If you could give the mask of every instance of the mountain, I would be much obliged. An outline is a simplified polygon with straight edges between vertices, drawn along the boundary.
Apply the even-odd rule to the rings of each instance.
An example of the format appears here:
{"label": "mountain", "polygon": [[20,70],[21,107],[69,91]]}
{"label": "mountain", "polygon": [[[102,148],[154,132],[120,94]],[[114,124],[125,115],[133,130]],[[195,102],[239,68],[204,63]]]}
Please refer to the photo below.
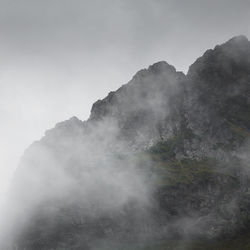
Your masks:
{"label": "mountain", "polygon": [[250,43],[246,37],[238,35],[225,43],[207,51],[191,65],[186,76],[164,61],[156,63],[138,72],[131,80],[116,91],[109,93],[107,97],[94,103],[92,107],[90,118],[84,122],[75,117],[58,124],[52,129],[47,131],[41,140],[32,144],[25,152],[14,177],[2,225],[6,229],[2,237],[3,249],[35,250],[40,249],[94,250],[117,249],[249,249],[249,242],[246,235],[250,232],[250,157]]}

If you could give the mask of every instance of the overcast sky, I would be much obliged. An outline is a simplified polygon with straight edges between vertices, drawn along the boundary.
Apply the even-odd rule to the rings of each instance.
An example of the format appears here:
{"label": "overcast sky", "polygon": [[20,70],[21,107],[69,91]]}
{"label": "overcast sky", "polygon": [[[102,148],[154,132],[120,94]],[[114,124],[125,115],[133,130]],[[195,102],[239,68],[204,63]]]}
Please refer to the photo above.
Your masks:
{"label": "overcast sky", "polygon": [[207,49],[225,41],[235,35],[244,34],[250,37],[250,0],[124,0],[0,0],[0,120],[1,124],[0,135],[0,200],[22,153],[27,146],[42,136],[45,130],[54,126],[57,122],[67,119],[72,116],[77,116],[81,119],[87,119],[93,102],[104,97],[109,91],[114,90],[131,79],[136,72],[159,60],[164,60],[173,65],[179,70],[186,72],[190,64]]}

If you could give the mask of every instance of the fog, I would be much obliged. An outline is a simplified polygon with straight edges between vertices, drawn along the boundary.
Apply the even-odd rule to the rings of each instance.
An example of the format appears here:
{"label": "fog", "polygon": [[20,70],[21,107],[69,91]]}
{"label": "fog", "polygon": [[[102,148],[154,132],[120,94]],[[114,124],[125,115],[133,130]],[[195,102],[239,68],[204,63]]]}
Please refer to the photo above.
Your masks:
{"label": "fog", "polygon": [[[148,0],[124,1],[117,0],[101,1],[56,1],[0,0],[0,29],[1,33],[0,52],[0,117],[1,121],[0,142],[0,205],[5,201],[7,188],[15,179],[13,174],[25,150],[35,141],[40,139],[48,128],[52,128],[58,122],[76,116],[84,121],[89,117],[91,106],[97,100],[106,96],[109,91],[114,90],[128,82],[137,71],[157,61],[165,60],[174,65],[179,70],[186,72],[190,64],[208,48],[220,43],[237,34],[244,34],[250,37],[249,26],[249,1],[198,1],[193,0],[186,3],[182,1],[152,1]],[[124,205],[134,194],[147,209],[151,190],[150,183],[148,191],[143,189],[146,176],[135,178],[138,165],[135,159],[126,160],[123,164],[130,165],[129,172],[115,172],[114,167],[118,164],[112,159],[103,159],[108,171],[103,173],[99,168],[95,174],[98,182],[102,183],[101,187],[106,188],[111,176],[115,173],[110,189],[119,190],[119,199],[116,192],[113,193],[118,208]],[[72,183],[72,178],[57,168],[51,176],[59,176],[58,183],[48,183],[48,187],[55,186],[67,190],[77,188]],[[92,142],[93,138],[88,138],[94,146],[87,149],[80,144],[80,148],[76,147],[79,151],[85,152],[86,165],[94,164],[86,156],[94,151],[102,156],[106,155],[106,145],[104,141],[99,148]],[[88,175],[82,176],[85,187],[96,194],[96,201],[101,199],[102,205],[109,210],[110,203],[105,204],[106,197],[98,197],[99,190],[92,190],[93,178]],[[49,167],[43,171],[51,171],[50,165],[60,165],[55,159],[48,157],[46,149],[38,149],[39,155],[46,154],[44,165]],[[117,126],[112,121],[112,126],[104,124],[99,133],[106,132],[107,127],[112,127],[112,143]],[[129,146],[118,143],[122,151],[130,151]],[[54,188],[55,192],[52,197],[59,196]],[[79,193],[83,197],[87,194]],[[65,141],[69,146],[71,142]],[[128,185],[132,190],[127,190]]]}
{"label": "fog", "polygon": [[[115,244],[121,244],[125,246],[133,242],[143,245],[156,235],[161,236],[164,232],[158,224],[161,217],[152,212],[158,208],[153,196],[155,178],[150,170],[152,166],[150,156],[139,153],[161,138],[167,138],[173,134],[172,123],[166,121],[172,112],[171,108],[178,107],[179,101],[175,96],[180,94],[184,74],[176,71],[174,67],[164,62],[159,62],[137,73],[128,84],[123,86],[117,90],[116,95],[112,91],[104,101],[97,101],[93,106],[89,120],[84,122],[75,117],[67,121],[58,123],[55,128],[47,131],[41,141],[33,143],[25,152],[15,173],[12,182],[12,187],[8,193],[7,206],[3,217],[7,220],[2,222],[2,242],[9,237],[11,242],[14,237],[28,239],[24,248],[31,243],[31,249],[35,247],[29,233],[25,236],[26,230],[33,227],[38,229],[44,235],[63,230],[65,225],[72,225],[72,221],[88,229],[75,234],[75,243],[82,247],[86,243],[86,249],[100,249]],[[66,243],[62,242],[53,243],[53,237],[49,240],[45,239],[47,248]],[[108,219],[110,225],[99,225],[102,218]],[[49,222],[49,228],[39,224],[40,219]],[[98,237],[94,230],[104,230],[104,236]],[[106,237],[108,229],[112,235]],[[60,215],[60,221],[53,219]],[[153,216],[159,217],[156,221]],[[178,116],[173,119],[178,121]],[[83,234],[85,238],[80,240]],[[163,128],[164,125],[170,128]],[[15,248],[14,244],[10,249]],[[34,233],[38,233],[35,228]]]}
{"label": "fog", "polygon": [[[0,163],[0,200],[2,200],[11,176],[25,148],[33,142],[41,137],[46,129],[53,127],[55,123],[75,115],[84,120],[88,117],[91,106],[94,101],[103,97],[110,91],[127,82],[135,72],[155,62],[163,59],[175,65],[180,70],[186,71],[191,62],[207,48],[223,41],[234,35],[242,33],[249,35],[249,2],[244,0],[238,1],[197,1],[193,0],[186,3],[182,1],[122,1],[118,0],[100,1],[32,1],[0,0],[0,29],[1,33],[0,54],[0,95],[1,139],[0,146],[1,150]],[[208,14],[212,11],[213,15]]]}
{"label": "fog", "polygon": [[[222,110],[227,101],[236,97],[247,98],[248,84],[246,84],[248,69],[247,64],[242,64],[240,78],[228,82],[223,86],[220,77],[214,80],[214,92],[211,96],[218,95],[218,103],[209,98],[208,102],[202,103],[199,99],[207,90],[211,83],[205,78],[200,88],[195,88],[200,82],[190,78],[195,71],[195,67],[203,67],[203,60],[207,60],[206,55],[193,66],[187,77],[166,62],[159,62],[137,73],[128,84],[122,86],[115,92],[110,92],[107,97],[94,103],[89,120],[82,121],[75,117],[57,124],[55,128],[45,132],[45,136],[38,142],[34,142],[25,152],[14,175],[11,188],[8,193],[8,204],[2,224],[2,242],[14,239],[19,249],[69,249],[88,249],[92,250],[119,249],[130,249],[131,246],[139,248],[161,240],[170,238],[175,234],[180,236],[182,241],[176,243],[173,249],[187,249],[193,238],[202,238],[209,239],[218,237],[226,231],[233,231],[238,224],[239,204],[243,205],[244,192],[247,192],[249,176],[248,169],[249,159],[248,155],[249,147],[247,143],[235,151],[214,148],[218,143],[231,144],[232,133],[223,124],[226,118],[217,114],[212,107],[220,106]],[[231,40],[221,47],[207,52],[218,63],[213,64],[214,70],[211,75],[218,70],[224,75],[231,72],[229,69],[235,61],[245,62],[245,55],[250,47],[248,40],[243,36]],[[184,137],[182,142],[175,144],[174,159],[167,155],[168,149],[164,150],[165,155],[157,155],[162,150],[158,147],[155,152],[149,147],[160,141],[171,142],[171,138],[178,142],[178,130],[186,136],[185,118],[193,129],[191,139]],[[197,176],[192,177],[190,185],[184,183],[190,178],[185,176],[181,185],[171,185],[172,171],[187,167],[193,176],[192,167],[196,168],[198,163]],[[202,165],[208,156],[213,160],[212,164]],[[213,128],[218,128],[220,136],[214,136]],[[237,91],[229,91],[235,88],[235,81],[239,83]],[[205,171],[204,177],[199,176],[199,171]],[[192,165],[185,165],[185,160],[190,161]],[[9,248],[15,249],[15,244]],[[212,127],[211,131],[205,128]],[[164,183],[160,184],[161,177]]]}

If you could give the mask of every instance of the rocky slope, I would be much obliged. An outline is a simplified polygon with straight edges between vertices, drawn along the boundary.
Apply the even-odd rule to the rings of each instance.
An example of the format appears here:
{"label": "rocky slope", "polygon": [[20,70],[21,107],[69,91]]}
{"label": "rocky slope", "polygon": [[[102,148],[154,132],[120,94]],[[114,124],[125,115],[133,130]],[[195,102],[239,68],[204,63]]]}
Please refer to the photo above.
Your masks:
{"label": "rocky slope", "polygon": [[[89,119],[85,123],[74,117],[69,120],[58,124],[39,141],[34,143],[25,153],[14,177],[5,224],[6,232],[13,237],[6,249],[87,249],[143,249],[148,246],[154,249],[195,249],[192,242],[197,241],[202,242],[204,248],[216,240],[228,240],[242,232],[248,233],[250,225],[250,200],[249,155],[250,147],[248,141],[250,137],[250,43],[244,35],[232,39],[208,51],[193,64],[186,75],[165,62],[159,62],[137,73],[132,80],[93,105]],[[225,249],[222,245],[215,249]]]}

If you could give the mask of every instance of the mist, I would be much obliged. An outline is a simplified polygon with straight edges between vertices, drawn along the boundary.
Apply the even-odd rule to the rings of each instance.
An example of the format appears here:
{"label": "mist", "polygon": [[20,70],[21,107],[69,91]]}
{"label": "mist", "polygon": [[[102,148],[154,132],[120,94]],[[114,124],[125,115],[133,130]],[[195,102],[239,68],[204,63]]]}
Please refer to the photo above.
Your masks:
{"label": "mist", "polygon": [[[126,83],[138,69],[146,67],[152,63],[163,59],[174,65],[180,70],[186,72],[189,65],[207,48],[236,34],[242,34],[250,35],[248,27],[249,20],[248,9],[248,1],[216,1],[202,2],[192,1],[187,4],[180,1],[124,1],[66,1],[8,1],[0,0],[0,23],[1,36],[0,55],[0,89],[1,139],[1,156],[0,160],[1,182],[0,192],[2,201],[7,186],[23,152],[32,142],[42,137],[44,131],[54,126],[59,121],[74,116],[84,120],[88,118],[92,103],[103,97],[111,90],[117,89],[120,85]],[[213,18],[209,14],[209,9],[213,10]]]}
{"label": "mist", "polygon": [[[203,142],[192,141],[190,148],[186,139],[187,157],[200,158],[206,154],[222,163],[232,161],[227,171],[234,170],[234,160],[241,161],[240,171],[236,171],[242,182],[239,190],[245,189],[248,181],[249,147],[247,143],[232,155],[219,148],[215,153],[212,147],[232,134],[217,133],[217,137],[211,139],[211,134],[203,134],[202,126],[210,127],[207,106],[203,107],[196,99],[194,89],[185,89],[185,72],[189,78],[188,68],[207,48],[211,48],[237,34],[249,35],[249,1],[190,1],[186,4],[182,1],[141,0],[131,1],[110,0],[106,1],[60,1],[0,0],[0,115],[1,119],[0,146],[0,207],[1,213],[2,237],[10,236],[10,243],[16,238],[25,238],[25,227],[36,228],[39,220],[57,217],[55,224],[49,224],[52,232],[62,225],[73,225],[77,244],[85,244],[86,240],[77,228],[82,228],[85,223],[91,228],[93,223],[104,217],[109,219],[111,231],[105,232],[105,226],[100,226],[102,233],[108,237],[98,238],[91,230],[87,236],[91,243],[84,247],[94,250],[104,250],[107,246],[116,249],[123,238],[122,246],[129,248],[131,241],[145,244],[157,235],[157,239],[168,236],[174,229],[188,241],[194,235],[209,236],[210,221],[217,217],[201,217],[196,212],[181,216],[176,220],[169,220],[169,214],[163,212],[155,200],[155,193],[160,177],[154,170],[155,156],[148,154],[148,150],[158,142],[171,139],[180,128],[181,114],[175,111],[182,108],[186,93],[193,92],[190,100],[186,99],[186,109],[189,116],[189,127],[195,130],[197,136],[204,136]],[[225,206],[229,213],[237,213],[238,203],[236,191]],[[112,90],[118,90],[116,95],[112,91],[105,100],[114,104],[107,107],[96,100],[102,99]],[[242,92],[241,87],[228,89],[225,98]],[[154,62],[163,60],[175,66],[177,71],[164,63],[148,68]],[[216,128],[224,125],[223,120],[216,119]],[[183,159],[183,152],[176,152],[177,159]],[[121,232],[115,234],[118,219]],[[125,224],[126,216],[132,220],[130,225]],[[186,249],[186,242],[175,248]],[[162,226],[161,221],[168,221],[167,225]],[[203,114],[199,121],[196,114]],[[132,77],[138,70],[145,68]],[[225,53],[231,55],[231,49]],[[215,167],[215,175],[219,168]]]}
{"label": "mist", "polygon": [[[169,108],[170,102],[182,90],[180,81],[185,75],[165,62],[159,62],[137,73],[128,84],[118,88],[116,97],[112,91],[104,100],[94,103],[89,120],[82,121],[75,117],[57,124],[53,129],[46,131],[45,135],[39,142],[35,142],[26,150],[12,179],[12,186],[8,194],[7,206],[3,214],[6,219],[2,224],[2,239],[10,237],[5,247],[13,248],[18,239],[25,237],[26,228],[37,227],[36,221],[51,218],[53,223],[49,221],[49,229],[41,227],[41,233],[46,235],[60,228],[60,221],[54,221],[53,216],[62,216],[62,220],[67,226],[78,225],[83,231],[78,233],[73,237],[82,237],[85,233],[86,249],[100,249],[99,243],[106,247],[115,244],[125,246],[134,243],[142,245],[149,241],[155,234],[161,230],[153,218],[153,211],[157,209],[158,204],[154,205],[154,198],[156,175],[151,171],[152,165],[150,156],[140,150],[145,150],[156,141],[164,137],[168,138],[173,132],[171,129],[163,135],[157,127],[168,118],[171,112]],[[110,225],[107,229],[101,225],[99,229],[97,226],[102,218],[108,220]],[[103,236],[98,237],[91,230],[92,226],[96,230],[104,230]],[[50,246],[46,242],[46,247],[60,247],[60,243],[54,243]],[[75,239],[75,244],[82,245],[85,240]],[[26,247],[38,247],[31,242]],[[83,229],[89,225],[88,231]],[[171,127],[170,121],[167,126]],[[111,235],[105,231],[109,230]],[[94,221],[97,225],[93,226]],[[131,220],[128,224],[127,220]],[[18,243],[22,245],[22,241]]]}

